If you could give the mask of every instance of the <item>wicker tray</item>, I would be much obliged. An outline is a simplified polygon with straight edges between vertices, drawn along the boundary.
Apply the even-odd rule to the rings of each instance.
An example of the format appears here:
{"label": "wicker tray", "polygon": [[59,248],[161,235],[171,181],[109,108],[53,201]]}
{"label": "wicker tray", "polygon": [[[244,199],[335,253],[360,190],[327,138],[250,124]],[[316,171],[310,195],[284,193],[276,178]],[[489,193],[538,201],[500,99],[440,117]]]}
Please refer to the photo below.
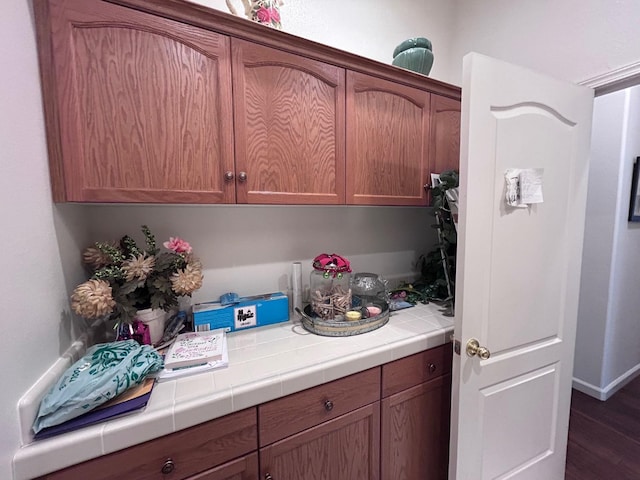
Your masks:
{"label": "wicker tray", "polygon": [[382,312],[375,316],[355,321],[347,321],[341,316],[331,321],[320,319],[311,309],[310,305],[306,306],[301,316],[301,322],[304,328],[312,333],[323,336],[332,336],[337,337],[357,335],[369,332],[381,327],[389,321],[390,310],[387,302],[374,302],[375,305],[381,308]]}

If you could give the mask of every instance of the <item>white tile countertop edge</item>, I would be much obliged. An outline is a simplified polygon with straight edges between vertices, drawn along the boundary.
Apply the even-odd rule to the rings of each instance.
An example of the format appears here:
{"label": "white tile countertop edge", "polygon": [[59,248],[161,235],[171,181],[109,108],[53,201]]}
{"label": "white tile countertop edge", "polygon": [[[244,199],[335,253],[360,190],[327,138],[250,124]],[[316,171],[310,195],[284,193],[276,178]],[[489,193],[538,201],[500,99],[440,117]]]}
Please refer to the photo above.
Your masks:
{"label": "white tile countertop edge", "polygon": [[383,364],[445,343],[453,329],[453,318],[442,316],[441,307],[432,303],[392,313],[388,324],[373,332],[349,337],[323,337],[308,333],[298,323],[290,322],[228,334],[229,368],[160,383],[155,386],[147,406],[143,411],[51,438],[24,445],[15,454],[13,460],[14,480],[30,479],[190,427],[216,418]]}

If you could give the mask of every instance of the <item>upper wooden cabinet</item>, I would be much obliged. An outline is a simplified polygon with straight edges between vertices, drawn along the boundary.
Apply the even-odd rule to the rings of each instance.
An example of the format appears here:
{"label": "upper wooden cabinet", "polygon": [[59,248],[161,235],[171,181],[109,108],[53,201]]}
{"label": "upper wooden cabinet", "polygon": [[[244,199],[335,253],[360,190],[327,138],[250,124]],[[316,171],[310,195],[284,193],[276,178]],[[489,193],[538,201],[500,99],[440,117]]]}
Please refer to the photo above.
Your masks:
{"label": "upper wooden cabinet", "polygon": [[345,72],[342,68],[241,40],[232,39],[237,191],[237,203],[341,204],[345,202],[345,154],[344,150],[345,114]]}
{"label": "upper wooden cabinet", "polygon": [[38,24],[53,188],[55,201],[98,202],[228,203],[235,201],[234,183],[224,181],[224,172],[233,170],[231,74],[228,37],[131,9],[96,1],[75,0],[35,2]]}
{"label": "upper wooden cabinet", "polygon": [[424,187],[429,173],[428,148],[430,117],[430,93],[425,91],[366,75],[349,71],[347,75],[347,203],[373,205],[425,205],[427,199]]}
{"label": "upper wooden cabinet", "polygon": [[445,97],[433,95],[431,105],[431,122],[432,120],[430,139],[429,143],[430,171],[438,174],[447,170],[459,170],[461,105],[460,101]]}
{"label": "upper wooden cabinet", "polygon": [[53,195],[56,202],[230,203],[305,204],[426,205],[425,187],[431,171],[457,164],[459,138],[459,103],[460,89],[418,74],[336,50],[215,10],[181,0],[34,0]]}

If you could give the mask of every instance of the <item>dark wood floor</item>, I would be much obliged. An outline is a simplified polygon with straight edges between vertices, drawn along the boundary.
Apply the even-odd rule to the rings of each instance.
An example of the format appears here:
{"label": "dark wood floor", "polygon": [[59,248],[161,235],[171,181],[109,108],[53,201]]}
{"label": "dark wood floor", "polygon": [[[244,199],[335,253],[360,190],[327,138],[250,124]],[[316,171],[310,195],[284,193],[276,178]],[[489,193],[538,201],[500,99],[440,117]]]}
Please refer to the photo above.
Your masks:
{"label": "dark wood floor", "polygon": [[605,402],[596,399],[574,390],[572,398],[566,472],[565,480],[607,480],[611,479],[622,480],[640,480],[640,378],[639,376]]}

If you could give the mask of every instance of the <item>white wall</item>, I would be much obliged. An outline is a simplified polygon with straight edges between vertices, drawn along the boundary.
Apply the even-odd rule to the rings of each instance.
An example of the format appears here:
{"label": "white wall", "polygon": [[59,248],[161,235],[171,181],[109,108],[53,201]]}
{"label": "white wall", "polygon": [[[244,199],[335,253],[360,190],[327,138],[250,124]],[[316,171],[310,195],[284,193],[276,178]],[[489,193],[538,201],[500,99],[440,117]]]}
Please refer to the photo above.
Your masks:
{"label": "white wall", "polygon": [[574,372],[574,376],[578,383],[577,387],[586,392],[600,396],[599,391],[602,387],[605,349],[605,339],[607,324],[613,252],[614,229],[616,221],[617,195],[620,173],[620,161],[623,142],[624,116],[627,94],[621,91],[612,94],[596,98],[594,102],[594,108],[590,164],[590,170],[584,240],[579,311],[579,327],[577,331]]}
{"label": "white wall", "polygon": [[633,163],[640,154],[640,86],[626,92],[626,113],[627,121],[619,165],[619,179],[614,232],[614,258],[612,263],[609,320],[610,327],[606,339],[606,347],[603,375],[603,385],[608,386],[613,382],[622,381],[640,369],[640,295],[635,294],[635,290],[640,284],[640,224],[627,222],[629,208]]}
{"label": "white wall", "polygon": [[[450,48],[454,32],[451,27],[455,13],[455,2],[448,0],[396,0],[392,2],[385,0],[324,0],[320,2],[316,0],[286,0],[281,9],[283,31],[362,56],[390,64],[395,47],[406,39],[414,37],[426,37],[432,41],[434,54],[434,62],[430,77],[447,82],[451,79],[451,61],[454,57]],[[228,12],[225,0],[193,0],[194,2]],[[238,12],[243,13],[242,0],[231,0]]]}
{"label": "white wall", "polygon": [[303,287],[308,287],[312,259],[320,253],[339,253],[351,262],[354,272],[370,271],[384,274],[390,280],[411,279],[417,258],[428,251],[436,241],[431,209],[402,207],[375,207],[243,206],[177,206],[168,207],[152,206],[89,206],[88,226],[91,236],[96,240],[116,239],[125,234],[131,234],[138,242],[144,242],[139,227],[145,223],[151,228],[159,244],[172,236],[179,236],[190,242],[203,263],[205,280],[201,289],[194,294],[192,302],[215,300],[224,292],[234,291],[242,296],[277,291],[287,291],[290,286],[291,262],[301,261],[303,268]]}
{"label": "white wall", "polygon": [[580,390],[603,400],[609,397],[633,377],[640,368],[640,297],[633,292],[640,279],[640,224],[627,222],[633,164],[640,151],[640,86],[596,98],[594,105],[594,118],[588,200],[582,268],[581,291],[573,384]]}
{"label": "white wall", "polygon": [[638,26],[640,18],[640,3],[636,0],[487,0],[456,0],[457,12],[451,66],[451,82],[461,84],[461,58],[471,50],[527,67],[558,78],[576,82],[640,61],[640,43],[638,39]]}
{"label": "white wall", "polygon": [[0,19],[0,64],[4,66],[0,79],[0,209],[0,223],[3,227],[0,243],[1,260],[0,290],[3,298],[0,319],[0,361],[2,365],[0,410],[0,479],[10,479],[11,458],[19,443],[19,432],[17,418],[17,402],[22,395],[49,367],[68,346],[74,334],[71,317],[68,313],[67,286],[82,276],[77,260],[78,254],[77,241],[84,242],[83,212],[72,206],[55,209],[50,199],[50,190],[33,22],[29,3],[15,0],[3,3]]}
{"label": "white wall", "polygon": [[[94,240],[136,232],[141,223],[148,223],[160,238],[178,234],[190,240],[205,263],[205,284],[195,299],[206,300],[228,290],[262,292],[284,287],[292,260],[309,260],[321,251],[342,253],[352,260],[356,269],[368,269],[392,275],[411,270],[413,260],[433,242],[432,221],[425,209],[320,207],[106,207],[51,204],[47,157],[31,1],[8,0],[0,8],[0,64],[5,67],[0,77],[0,223],[4,228],[0,243],[3,258],[0,289],[3,293],[3,314],[0,318],[0,362],[4,367],[1,379],[0,416],[0,479],[11,479],[11,458],[20,444],[16,405],[19,399],[83,330],[84,325],[69,314],[68,293],[86,277],[79,260],[81,249]],[[426,36],[433,40],[436,58],[433,71],[445,79],[447,68],[448,22],[453,11],[446,0],[423,2],[413,8],[411,0],[398,1],[392,9],[386,3],[358,2],[319,2],[289,0],[292,17],[283,9],[284,23],[301,35],[369,57],[390,62],[390,56],[397,43],[412,36]],[[312,219],[317,217],[323,223],[319,229]],[[328,13],[324,20],[318,21],[320,11]],[[216,0],[220,8],[225,9],[224,2]]]}

